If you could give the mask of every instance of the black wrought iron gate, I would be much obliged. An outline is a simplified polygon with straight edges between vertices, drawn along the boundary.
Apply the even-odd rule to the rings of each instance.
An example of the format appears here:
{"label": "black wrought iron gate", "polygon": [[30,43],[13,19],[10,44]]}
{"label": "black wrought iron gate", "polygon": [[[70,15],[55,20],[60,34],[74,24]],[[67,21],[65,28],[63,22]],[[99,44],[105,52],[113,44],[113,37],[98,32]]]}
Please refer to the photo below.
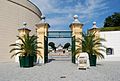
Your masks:
{"label": "black wrought iron gate", "polygon": [[72,63],[75,63],[75,36],[73,36],[72,39],[72,49],[71,47],[72,53]]}
{"label": "black wrought iron gate", "polygon": [[48,61],[48,37],[44,36],[44,63],[47,63]]}
{"label": "black wrought iron gate", "polygon": [[47,63],[48,61],[48,38],[71,38],[72,44],[71,48],[71,52],[72,54],[71,55],[72,59],[72,63],[75,63],[75,36],[72,37],[72,32],[70,31],[49,31],[48,33],[48,37],[45,36],[44,39],[44,62]]}

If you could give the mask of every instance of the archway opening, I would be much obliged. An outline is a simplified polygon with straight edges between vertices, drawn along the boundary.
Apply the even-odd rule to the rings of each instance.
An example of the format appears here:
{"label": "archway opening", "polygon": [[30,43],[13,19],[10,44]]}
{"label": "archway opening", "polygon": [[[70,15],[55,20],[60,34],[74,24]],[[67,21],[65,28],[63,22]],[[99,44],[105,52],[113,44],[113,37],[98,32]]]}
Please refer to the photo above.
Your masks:
{"label": "archway opening", "polygon": [[[46,62],[57,61],[72,61],[74,64],[75,60],[75,55],[74,57],[73,53],[75,50],[75,41],[73,41],[72,32],[72,31],[65,30],[67,31],[63,30],[56,30],[52,31],[48,31],[48,36],[44,38],[46,38],[46,40],[45,45],[46,43],[48,44],[44,47],[46,48],[45,51],[45,62],[48,61]],[[47,53],[46,51],[47,49]]]}

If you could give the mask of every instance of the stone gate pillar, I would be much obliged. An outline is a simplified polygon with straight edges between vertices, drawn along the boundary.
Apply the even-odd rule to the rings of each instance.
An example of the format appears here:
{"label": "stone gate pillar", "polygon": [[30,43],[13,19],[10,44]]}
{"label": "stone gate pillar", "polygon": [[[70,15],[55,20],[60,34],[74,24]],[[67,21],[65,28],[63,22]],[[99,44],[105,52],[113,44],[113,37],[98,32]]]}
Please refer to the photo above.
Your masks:
{"label": "stone gate pillar", "polygon": [[[74,20],[70,25],[71,30],[72,32],[72,36],[75,36],[75,40],[79,39],[82,39],[82,30],[83,24],[79,22],[78,17],[77,15],[74,15]],[[81,48],[80,52],[82,52],[82,41],[77,42],[75,41],[75,50],[80,47]]]}
{"label": "stone gate pillar", "polygon": [[98,38],[100,38],[100,31],[96,25],[96,22],[93,22],[93,27],[88,31],[95,34],[95,39]]}
{"label": "stone gate pillar", "polygon": [[29,34],[31,30],[26,27],[27,23],[25,21],[23,24],[23,27],[17,30],[19,31],[19,36],[22,37],[25,35]]}
{"label": "stone gate pillar", "polygon": [[44,42],[45,44],[44,39],[44,37],[47,36],[48,32],[48,28],[50,27],[48,23],[45,22],[45,17],[40,17],[43,19],[37,24],[36,25],[37,29],[36,27],[37,37],[38,37],[37,42],[41,42],[37,45],[40,47],[42,47],[42,49],[40,48],[37,49],[41,52],[42,58],[38,55],[37,58],[37,62],[40,63],[45,63],[44,60],[45,59],[44,54],[44,47],[45,49]]}
{"label": "stone gate pillar", "polygon": [[[29,34],[31,30],[26,27],[27,23],[25,22],[23,22],[23,27],[19,28],[18,30],[19,34],[18,35],[23,38],[25,34],[26,35]],[[15,62],[19,62],[19,55],[20,54],[16,55],[15,60]],[[21,41],[20,40],[16,40],[16,43],[21,43]],[[18,52],[18,50],[15,51]]]}

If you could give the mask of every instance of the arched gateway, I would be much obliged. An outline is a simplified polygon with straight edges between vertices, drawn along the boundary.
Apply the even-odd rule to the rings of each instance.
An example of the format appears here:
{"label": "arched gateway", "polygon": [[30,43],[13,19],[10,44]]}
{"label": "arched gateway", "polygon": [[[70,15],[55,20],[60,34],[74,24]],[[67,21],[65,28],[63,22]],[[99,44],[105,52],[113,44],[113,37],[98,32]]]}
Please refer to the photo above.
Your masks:
{"label": "arched gateway", "polygon": [[[42,58],[39,56],[37,56],[37,60],[41,63],[47,63],[48,61],[48,38],[57,38],[55,37],[60,38],[71,38],[72,42],[72,50],[71,48],[72,52],[72,63],[76,63],[75,58],[76,58],[75,53],[74,55],[76,48],[77,50],[77,46],[81,47],[82,49],[82,44],[81,46],[82,42],[81,41],[79,42],[74,41],[79,38],[82,38],[82,28],[83,24],[79,22],[78,17],[77,15],[74,16],[74,20],[70,25],[70,27],[71,31],[64,31],[66,30],[62,31],[63,30],[59,31],[54,31],[56,30],[52,31],[48,31],[49,26],[50,27],[48,23],[46,22],[45,21],[45,17],[42,17],[42,20],[37,24],[36,25],[37,28],[36,29],[38,39],[36,40],[39,42],[40,42],[42,43],[37,45],[43,48],[42,49],[38,48],[37,49],[41,52]],[[24,35],[29,33],[30,31],[29,29],[25,28],[24,27],[22,31],[22,28],[20,32],[19,30],[19,35]],[[53,33],[57,35],[54,36],[52,35]]]}

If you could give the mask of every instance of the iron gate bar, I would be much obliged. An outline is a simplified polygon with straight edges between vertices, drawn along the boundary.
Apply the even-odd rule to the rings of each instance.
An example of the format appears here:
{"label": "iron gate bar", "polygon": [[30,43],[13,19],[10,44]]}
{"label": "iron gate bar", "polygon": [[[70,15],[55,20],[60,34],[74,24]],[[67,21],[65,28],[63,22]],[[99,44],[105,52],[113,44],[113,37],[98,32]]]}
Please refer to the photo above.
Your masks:
{"label": "iron gate bar", "polygon": [[48,39],[45,35],[44,37],[44,63],[47,63],[48,61]]}
{"label": "iron gate bar", "polygon": [[75,36],[73,36],[72,39],[72,49],[71,47],[72,53],[72,63],[75,63]]}
{"label": "iron gate bar", "polygon": [[72,31],[66,30],[68,31],[64,30],[54,30],[52,31],[48,31],[48,38],[71,38],[72,36]]}

